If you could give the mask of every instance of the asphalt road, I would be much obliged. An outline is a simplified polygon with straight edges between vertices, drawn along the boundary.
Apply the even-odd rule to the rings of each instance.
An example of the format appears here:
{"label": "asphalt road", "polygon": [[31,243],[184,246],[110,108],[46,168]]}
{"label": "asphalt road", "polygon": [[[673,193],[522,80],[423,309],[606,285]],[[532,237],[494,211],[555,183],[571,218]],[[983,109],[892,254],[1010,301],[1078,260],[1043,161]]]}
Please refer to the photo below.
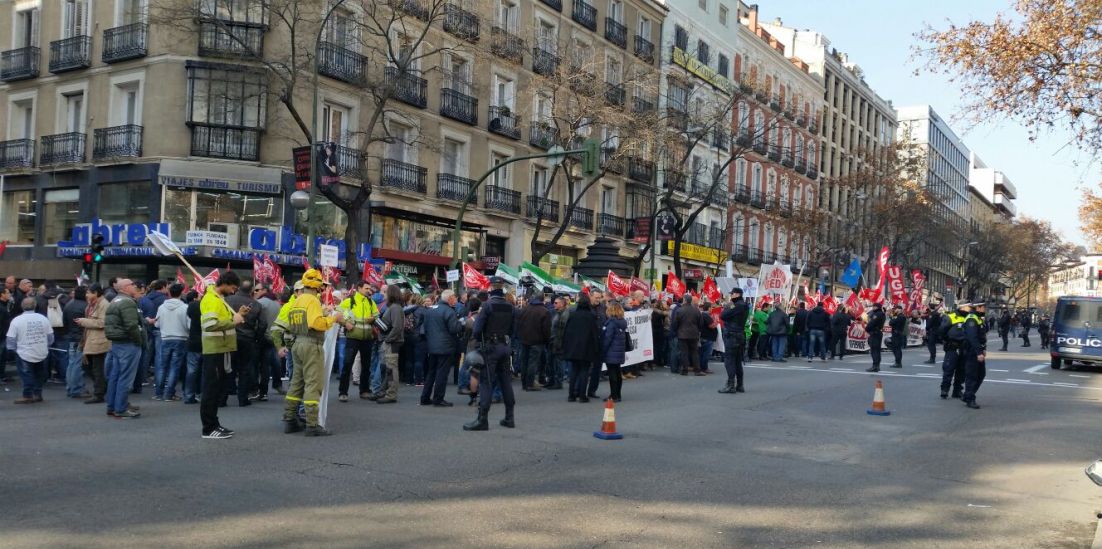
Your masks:
{"label": "asphalt road", "polygon": [[[866,375],[867,356],[848,357],[844,362],[753,363],[747,372],[747,394],[717,395],[724,376],[674,377],[660,371],[626,383],[616,419],[624,440],[604,442],[591,436],[602,416],[600,403],[567,403],[564,392],[518,393],[517,430],[497,427],[503,408],[494,406],[490,432],[464,433],[460,425],[473,417],[473,409],[419,407],[414,389],[404,387],[397,405],[381,406],[365,401],[331,404],[331,438],[313,439],[281,433],[281,400],[221,409],[222,422],[239,433],[229,441],[200,440],[197,406],[141,400],[143,418],[131,421],[107,419],[102,408],[63,398],[63,389],[51,386],[42,405],[12,406],[17,391],[0,394],[0,547],[533,547],[1090,547],[1102,501],[1102,490],[1087,479],[1082,468],[1102,454],[1102,373],[1090,371],[1052,371],[1036,346],[992,354],[988,379],[979,394],[982,411],[938,398],[937,370],[921,365],[925,350],[908,351],[903,370]],[[866,415],[876,378],[884,380],[890,418]]]}

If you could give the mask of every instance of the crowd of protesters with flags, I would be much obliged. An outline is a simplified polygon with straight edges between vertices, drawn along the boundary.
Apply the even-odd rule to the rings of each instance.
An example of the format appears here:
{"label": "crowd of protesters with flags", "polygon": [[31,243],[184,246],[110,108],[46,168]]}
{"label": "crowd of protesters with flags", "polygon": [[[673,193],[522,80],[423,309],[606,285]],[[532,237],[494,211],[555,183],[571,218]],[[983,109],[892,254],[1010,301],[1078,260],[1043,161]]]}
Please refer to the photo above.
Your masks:
{"label": "crowd of protesters with flags", "polygon": [[[324,281],[316,293],[326,315],[337,314],[335,352],[325,369],[339,380],[338,402],[347,403],[355,385],[360,399],[385,404],[398,402],[397,384],[420,387],[420,405],[450,408],[447,386],[457,384],[456,395],[469,396],[473,406],[482,375],[479,342],[471,340],[473,320],[495,289],[517,310],[510,368],[524,392],[567,389],[567,401],[584,402],[600,397],[601,383],[608,381],[607,399],[625,399],[624,383],[661,368],[682,376],[708,376],[712,362],[722,359],[728,378],[720,393],[745,392],[743,365],[748,361],[841,360],[850,352],[870,350],[877,372],[883,333],[891,333],[888,345],[897,368],[909,336],[925,337],[933,364],[946,320],[939,302],[924,302],[924,276],[913,270],[910,293],[905,288],[901,267],[888,264],[887,248],[879,256],[880,283],[875,287],[859,287],[860,265],[855,259],[842,280],[857,289],[842,298],[800,285],[787,266],[763,265],[758,278],[705,278],[697,291],[669,272],[662,288],[609,271],[603,284],[584,277],[562,281],[527,263],[514,269],[501,265],[493,279],[467,264],[462,265],[462,292],[443,288],[434,276],[428,290],[413,280],[365,262],[361,279],[349,284],[337,268],[308,269]],[[190,288],[181,269],[174,280],[136,281],[119,278],[66,292],[50,281],[35,290],[30,282],[9,277],[0,291],[0,329],[9,352],[0,347],[0,379],[6,380],[6,356],[14,354],[23,386],[22,404],[42,403],[42,387],[53,379],[65,385],[68,397],[106,406],[109,418],[132,419],[143,413],[130,400],[151,385],[152,401],[203,404],[204,437],[228,438],[234,433],[218,424],[217,409],[235,400],[239,408],[268,400],[269,390],[285,395],[284,386],[295,374],[295,359],[285,345],[289,312],[305,288],[300,280],[289,287],[278,264],[257,255],[250,279],[241,280],[228,269],[201,276],[193,270]],[[223,350],[225,365],[212,369],[203,334],[203,300],[215,287],[228,312],[220,334],[233,334],[236,344]],[[490,381],[495,401],[501,399],[501,380]],[[11,322],[27,313],[40,315],[43,320]],[[44,321],[50,337],[37,335]],[[883,303],[890,305],[890,317],[882,312]]]}

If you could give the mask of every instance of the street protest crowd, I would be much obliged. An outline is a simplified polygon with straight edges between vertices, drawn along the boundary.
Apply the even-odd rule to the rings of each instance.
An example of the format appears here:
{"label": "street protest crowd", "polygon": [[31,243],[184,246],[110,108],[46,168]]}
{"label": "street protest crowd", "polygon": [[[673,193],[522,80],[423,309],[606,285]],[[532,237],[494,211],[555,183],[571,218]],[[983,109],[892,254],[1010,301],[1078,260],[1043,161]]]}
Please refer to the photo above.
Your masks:
{"label": "street protest crowd", "polygon": [[[362,280],[340,292],[317,269],[310,269],[293,286],[277,293],[270,283],[255,283],[229,270],[193,289],[181,281],[112,279],[106,284],[63,289],[50,280],[38,286],[9,275],[0,295],[0,382],[8,383],[7,363],[15,362],[22,388],[15,404],[42,404],[46,385],[64,386],[67,397],[105,406],[109,419],[133,419],[142,416],[135,395],[148,394],[153,402],[199,404],[203,438],[231,438],[234,432],[220,424],[217,410],[233,401],[241,407],[267,401],[271,391],[284,395],[284,431],[324,436],[324,405],[332,377],[337,379],[337,402],[346,403],[353,397],[379,404],[397,403],[399,384],[420,387],[420,406],[450,407],[448,386],[478,409],[478,418],[463,428],[484,431],[491,403],[505,402],[504,426],[513,427],[513,380],[526,392],[565,390],[569,402],[588,402],[601,396],[601,383],[607,383],[606,401],[631,397],[624,383],[663,369],[682,376],[708,376],[715,360],[723,362],[727,379],[719,393],[745,392],[744,365],[747,361],[840,360],[855,351],[869,350],[873,372],[880,370],[882,344],[893,354],[890,367],[901,368],[903,346],[926,344],[931,364],[943,348],[941,398],[960,398],[971,408],[983,379],[987,329],[983,304],[958,303],[954,311],[942,312],[939,302],[911,308],[894,303],[886,313],[880,301],[866,301],[853,294],[842,303],[804,291],[804,299],[748,299],[741,288],[730,288],[726,295],[707,280],[702,292],[647,293],[610,284],[607,292],[587,286],[577,293],[557,293],[550,287],[510,286],[499,277],[488,278],[483,289],[458,292],[437,288],[423,294]],[[1028,339],[1033,316],[1005,311],[997,323],[1005,346],[1009,333]],[[1048,319],[1037,321],[1042,347],[1048,344]]]}

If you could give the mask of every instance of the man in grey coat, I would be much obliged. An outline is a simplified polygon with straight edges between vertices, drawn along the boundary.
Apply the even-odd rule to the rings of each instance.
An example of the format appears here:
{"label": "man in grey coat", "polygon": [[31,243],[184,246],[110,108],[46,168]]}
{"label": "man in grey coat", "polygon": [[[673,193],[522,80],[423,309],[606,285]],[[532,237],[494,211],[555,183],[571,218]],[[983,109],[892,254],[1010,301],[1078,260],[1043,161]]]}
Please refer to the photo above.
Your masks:
{"label": "man in grey coat", "polygon": [[785,355],[787,343],[789,318],[781,306],[777,305],[769,314],[766,321],[766,331],[771,341],[772,360],[775,362],[786,362]]}
{"label": "man in grey coat", "polygon": [[679,345],[679,355],[681,359],[680,374],[684,376],[688,375],[690,368],[696,376],[707,375],[700,370],[699,346],[701,331],[701,311],[694,305],[692,296],[687,293],[683,297],[683,303],[673,314],[671,318],[671,332],[675,334]]}
{"label": "man in grey coat", "polygon": [[453,369],[453,363],[458,351],[458,336],[463,328],[455,309],[457,298],[452,290],[446,290],[441,293],[438,303],[422,311],[422,325],[428,350],[427,368],[420,403],[424,406],[449,407],[453,404],[444,399],[448,373]]}

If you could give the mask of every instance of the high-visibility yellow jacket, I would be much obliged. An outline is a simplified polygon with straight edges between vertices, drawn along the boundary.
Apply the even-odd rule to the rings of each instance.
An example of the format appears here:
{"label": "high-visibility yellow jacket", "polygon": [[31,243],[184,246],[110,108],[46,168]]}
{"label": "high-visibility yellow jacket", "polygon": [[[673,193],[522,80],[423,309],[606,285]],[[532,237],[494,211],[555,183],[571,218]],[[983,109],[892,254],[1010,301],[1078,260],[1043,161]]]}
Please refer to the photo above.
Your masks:
{"label": "high-visibility yellow jacket", "polygon": [[370,297],[364,297],[356,292],[350,297],[343,300],[339,306],[344,314],[344,321],[353,323],[352,329],[346,329],[345,336],[350,339],[363,340],[373,339],[374,335],[371,323],[379,314],[378,307]]}
{"label": "high-visibility yellow jacket", "polygon": [[288,324],[291,332],[297,337],[309,335],[319,337],[323,335],[334,323],[334,318],[326,316],[317,295],[308,289],[298,297],[288,313]]}
{"label": "high-visibility yellow jacket", "polygon": [[276,319],[270,329],[269,334],[270,338],[277,349],[287,346],[288,342],[284,340],[288,338],[293,340],[293,336],[290,336],[290,331],[288,321],[288,315],[291,308],[295,302],[297,297],[296,295],[292,295],[286,303],[282,305]]}
{"label": "high-visibility yellow jacket", "polygon": [[210,288],[205,293],[200,303],[202,334],[201,342],[203,354],[216,354],[237,351],[236,329],[233,320],[233,311],[216,289]]}

